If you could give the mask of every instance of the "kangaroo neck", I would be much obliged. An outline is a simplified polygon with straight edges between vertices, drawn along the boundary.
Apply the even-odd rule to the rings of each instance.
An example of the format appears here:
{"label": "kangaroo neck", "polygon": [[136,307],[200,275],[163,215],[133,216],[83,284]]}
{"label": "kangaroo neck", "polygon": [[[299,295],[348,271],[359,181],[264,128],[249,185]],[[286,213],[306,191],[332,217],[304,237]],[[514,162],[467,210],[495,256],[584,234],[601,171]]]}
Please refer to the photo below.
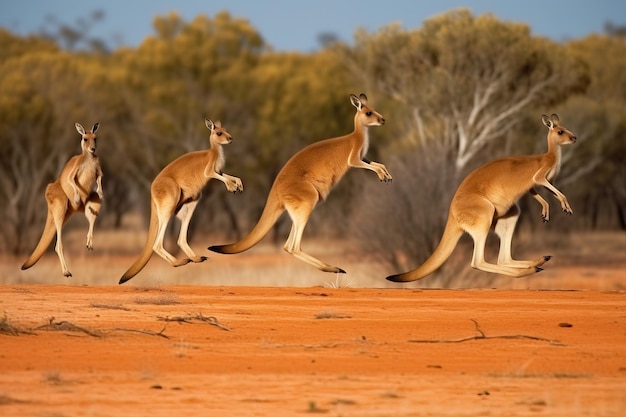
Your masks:
{"label": "kangaroo neck", "polygon": [[356,140],[356,145],[361,148],[360,154],[361,158],[366,154],[369,146],[369,132],[368,127],[355,122],[355,127],[354,131],[352,135]]}
{"label": "kangaroo neck", "polygon": [[544,157],[547,162],[552,164],[553,168],[550,177],[556,176],[560,170],[561,162],[561,147],[553,142],[548,137],[548,150]]}
{"label": "kangaroo neck", "polygon": [[215,161],[215,168],[216,172],[220,172],[223,167],[225,163],[225,158],[224,151],[223,147],[219,144],[212,144],[207,153],[207,156],[214,152],[216,154]]}

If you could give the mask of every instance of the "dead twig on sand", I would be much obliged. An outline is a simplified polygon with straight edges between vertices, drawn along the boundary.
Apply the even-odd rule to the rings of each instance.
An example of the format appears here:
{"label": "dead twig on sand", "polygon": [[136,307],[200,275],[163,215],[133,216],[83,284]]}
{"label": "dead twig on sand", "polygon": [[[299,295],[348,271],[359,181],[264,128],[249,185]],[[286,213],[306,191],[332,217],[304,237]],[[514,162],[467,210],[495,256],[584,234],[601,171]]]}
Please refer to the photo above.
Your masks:
{"label": "dead twig on sand", "polygon": [[169,339],[170,337],[164,334],[165,331],[167,326],[165,326],[161,331],[157,332],[149,330],[141,329],[119,328],[114,328],[109,331],[132,332],[139,333],[153,336],[157,336]]}
{"label": "dead twig on sand", "polygon": [[183,323],[192,324],[192,320],[204,322],[217,327],[223,330],[227,331],[231,331],[230,328],[220,323],[215,316],[205,316],[201,314],[184,316],[166,317],[158,316],[157,319],[161,321],[172,322],[177,322],[181,324]]}
{"label": "dead twig on sand", "polygon": [[55,317],[51,317],[47,324],[39,326],[34,330],[60,331],[79,332],[86,334],[90,336],[99,338],[104,336],[109,332],[117,331],[120,332],[132,332],[161,337],[169,339],[169,336],[165,335],[166,325],[161,331],[157,332],[149,330],[141,329],[119,328],[115,328],[108,330],[92,331],[76,325],[70,322],[62,320],[63,321],[55,321]]}
{"label": "dead twig on sand", "polygon": [[56,322],[54,317],[50,317],[48,323],[37,327],[35,330],[61,331],[79,332],[84,333],[90,336],[97,337],[102,337],[102,333],[96,333],[67,321],[60,321]]}
{"label": "dead twig on sand", "polygon": [[441,339],[437,340],[429,339],[414,339],[408,340],[408,342],[415,343],[459,343],[471,340],[494,339],[526,339],[549,342],[551,345],[562,346],[566,346],[557,340],[550,339],[534,336],[521,334],[488,336],[483,332],[476,320],[470,319],[475,325],[475,329],[479,334],[477,335],[465,337],[457,339]]}

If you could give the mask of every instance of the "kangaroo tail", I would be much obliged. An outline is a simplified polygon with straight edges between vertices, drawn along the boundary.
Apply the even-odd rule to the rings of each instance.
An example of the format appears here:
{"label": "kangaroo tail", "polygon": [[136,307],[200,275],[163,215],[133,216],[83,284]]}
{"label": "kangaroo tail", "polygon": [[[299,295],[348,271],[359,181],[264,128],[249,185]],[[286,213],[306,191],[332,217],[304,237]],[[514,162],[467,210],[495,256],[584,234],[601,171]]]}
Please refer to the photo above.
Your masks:
{"label": "kangaroo tail", "polygon": [[145,245],[139,257],[135,262],[124,274],[119,280],[119,284],[122,284],[134,277],[138,273],[143,269],[150,259],[153,253],[153,247],[158,231],[158,222],[156,208],[153,202],[151,205],[151,213],[148,234]]}
{"label": "kangaroo tail", "polygon": [[400,274],[388,276],[386,279],[394,282],[408,282],[418,280],[428,275],[437,269],[448,259],[464,231],[449,215],[442,237],[437,247],[431,256],[420,266],[413,270]]}
{"label": "kangaroo tail", "polygon": [[276,194],[270,191],[265,207],[259,220],[250,233],[239,241],[231,244],[225,245],[211,246],[207,249],[218,253],[229,254],[239,253],[249,249],[255,245],[267,234],[283,212],[284,208]]}
{"label": "kangaroo tail", "polygon": [[48,210],[47,218],[44,229],[40,238],[39,242],[36,247],[28,258],[21,267],[22,270],[25,270],[31,267],[40,259],[47,249],[51,243],[53,239],[56,234],[56,228],[54,222],[52,213]]}

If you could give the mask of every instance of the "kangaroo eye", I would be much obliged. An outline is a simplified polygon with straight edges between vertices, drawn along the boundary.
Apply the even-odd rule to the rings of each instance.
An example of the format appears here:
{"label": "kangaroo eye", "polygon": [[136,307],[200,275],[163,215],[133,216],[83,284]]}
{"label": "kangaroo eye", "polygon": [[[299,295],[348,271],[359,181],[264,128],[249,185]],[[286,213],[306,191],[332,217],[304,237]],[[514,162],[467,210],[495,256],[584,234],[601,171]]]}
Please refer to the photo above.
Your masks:
{"label": "kangaroo eye", "polygon": [[83,142],[86,142],[87,140],[87,138],[83,138]]}
{"label": "kangaroo eye", "polygon": [[217,136],[221,136],[222,134],[222,132],[217,132]]}
{"label": "kangaroo eye", "polygon": [[366,112],[366,116],[368,116],[368,117],[372,115],[372,113],[373,112],[370,111]]}
{"label": "kangaroo eye", "polygon": [[559,135],[561,135],[565,132],[562,130],[561,130],[557,131],[558,136]]}

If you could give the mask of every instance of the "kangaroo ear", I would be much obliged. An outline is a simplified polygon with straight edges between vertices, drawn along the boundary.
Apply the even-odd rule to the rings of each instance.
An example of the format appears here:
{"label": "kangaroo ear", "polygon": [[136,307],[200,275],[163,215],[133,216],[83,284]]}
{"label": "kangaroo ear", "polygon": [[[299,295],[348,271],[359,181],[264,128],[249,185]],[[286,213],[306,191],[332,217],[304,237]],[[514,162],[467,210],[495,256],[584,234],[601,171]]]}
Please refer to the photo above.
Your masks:
{"label": "kangaroo ear", "polygon": [[544,114],[542,114],[542,121],[544,125],[550,129],[552,129],[554,125],[552,119],[548,116]]}
{"label": "kangaroo ear", "polygon": [[75,123],[75,127],[79,134],[81,134],[83,136],[85,135],[85,131],[82,125],[78,123]]}
{"label": "kangaroo ear", "polygon": [[357,108],[357,110],[361,110],[362,106],[362,104],[360,100],[356,95],[352,94],[350,94],[350,100],[353,106]]}
{"label": "kangaroo ear", "polygon": [[560,122],[559,117],[556,113],[553,113],[550,117],[554,124],[558,124]]}
{"label": "kangaroo ear", "polygon": [[95,133],[97,130],[99,126],[99,122],[96,122],[93,126],[91,132],[91,133]]}
{"label": "kangaroo ear", "polygon": [[212,131],[214,130],[215,126],[215,125],[210,119],[206,118],[205,120],[205,124],[208,129]]}
{"label": "kangaroo ear", "polygon": [[363,105],[367,105],[367,100],[368,102],[367,96],[363,93],[361,93],[359,97],[362,104]]}
{"label": "kangaroo ear", "polygon": [[221,122],[222,121],[218,120],[214,123],[214,125],[216,128],[220,128],[222,127]]}

